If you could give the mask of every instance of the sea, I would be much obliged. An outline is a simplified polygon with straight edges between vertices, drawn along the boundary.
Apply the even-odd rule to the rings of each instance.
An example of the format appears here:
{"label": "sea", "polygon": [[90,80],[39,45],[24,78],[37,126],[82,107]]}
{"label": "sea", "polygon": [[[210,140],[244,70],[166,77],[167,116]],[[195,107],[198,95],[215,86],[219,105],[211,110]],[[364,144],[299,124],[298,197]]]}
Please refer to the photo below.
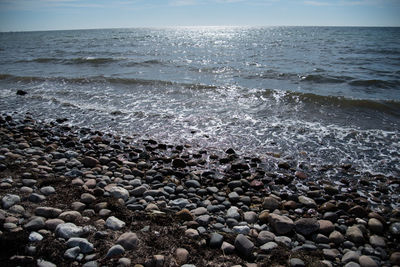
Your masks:
{"label": "sea", "polygon": [[[31,114],[34,118],[48,122],[65,117],[68,124],[120,135],[132,136],[138,140],[149,138],[170,144],[188,144],[195,148],[222,151],[232,147],[239,154],[253,156],[272,156],[310,166],[351,166],[364,173],[400,176],[400,28],[364,27],[171,27],[167,28],[143,28],[23,32],[0,32],[0,114]],[[16,95],[17,90],[27,91],[25,96]]]}

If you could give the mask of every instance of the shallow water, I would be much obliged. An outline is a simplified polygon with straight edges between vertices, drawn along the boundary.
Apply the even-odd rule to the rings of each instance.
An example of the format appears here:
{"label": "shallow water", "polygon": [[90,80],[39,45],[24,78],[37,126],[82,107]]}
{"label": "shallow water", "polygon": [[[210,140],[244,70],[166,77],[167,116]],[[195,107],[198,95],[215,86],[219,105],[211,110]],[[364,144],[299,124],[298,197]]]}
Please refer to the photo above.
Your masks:
{"label": "shallow water", "polygon": [[[400,127],[400,28],[282,27],[258,28],[226,27],[200,28],[128,29],[5,33],[0,33],[0,112],[29,112],[42,119],[69,118],[70,123],[144,138],[148,136],[165,142],[188,143],[202,147],[224,149],[230,147],[243,153],[258,154],[277,152],[297,160],[317,164],[334,164],[350,163],[366,171],[398,175],[400,171]],[[29,94],[21,98],[14,93],[20,88]]]}

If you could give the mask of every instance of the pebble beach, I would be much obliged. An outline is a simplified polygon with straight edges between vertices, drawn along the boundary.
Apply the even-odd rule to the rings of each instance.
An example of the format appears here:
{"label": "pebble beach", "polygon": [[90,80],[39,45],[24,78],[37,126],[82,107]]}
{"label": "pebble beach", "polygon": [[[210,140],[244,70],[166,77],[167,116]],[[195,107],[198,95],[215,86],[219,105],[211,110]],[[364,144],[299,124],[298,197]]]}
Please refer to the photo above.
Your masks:
{"label": "pebble beach", "polygon": [[[304,165],[275,153],[254,156],[236,153],[235,147],[219,151],[197,149],[185,144],[166,144],[153,140],[141,140],[69,125],[67,118],[47,122],[40,121],[27,114],[1,114],[0,119],[0,261],[2,266],[155,266],[175,266],[190,267],[213,266],[327,266],[365,267],[386,266],[400,266],[400,239],[399,177],[372,174],[355,168],[350,164],[335,166]],[[335,178],[328,177],[327,173],[336,173]]]}

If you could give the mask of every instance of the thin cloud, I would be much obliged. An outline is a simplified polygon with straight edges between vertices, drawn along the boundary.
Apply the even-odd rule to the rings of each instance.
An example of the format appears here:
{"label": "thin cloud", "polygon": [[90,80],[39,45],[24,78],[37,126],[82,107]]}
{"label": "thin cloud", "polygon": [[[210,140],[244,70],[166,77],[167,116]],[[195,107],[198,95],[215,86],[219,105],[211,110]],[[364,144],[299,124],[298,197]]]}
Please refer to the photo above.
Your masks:
{"label": "thin cloud", "polygon": [[175,0],[168,3],[172,6],[190,6],[200,4],[195,0]]}

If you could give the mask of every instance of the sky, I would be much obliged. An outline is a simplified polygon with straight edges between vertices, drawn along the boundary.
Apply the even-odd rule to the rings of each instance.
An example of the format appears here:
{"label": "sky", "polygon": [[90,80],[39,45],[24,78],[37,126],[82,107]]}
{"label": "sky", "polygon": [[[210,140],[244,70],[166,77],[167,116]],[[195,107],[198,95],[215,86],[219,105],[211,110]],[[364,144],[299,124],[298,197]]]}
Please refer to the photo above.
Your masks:
{"label": "sky", "polygon": [[99,0],[0,0],[0,31],[64,30],[71,29],[114,28],[147,27],[184,26],[400,26],[400,0],[117,0],[113,1]]}

